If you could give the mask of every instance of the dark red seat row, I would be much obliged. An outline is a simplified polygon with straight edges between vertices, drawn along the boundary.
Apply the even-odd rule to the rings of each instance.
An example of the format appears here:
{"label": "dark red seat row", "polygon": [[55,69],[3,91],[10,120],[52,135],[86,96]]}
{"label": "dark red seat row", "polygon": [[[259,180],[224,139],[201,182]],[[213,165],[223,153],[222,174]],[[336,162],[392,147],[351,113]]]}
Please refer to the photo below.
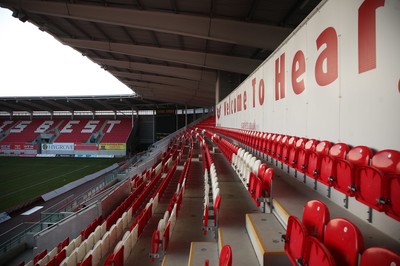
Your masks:
{"label": "dark red seat row", "polygon": [[400,202],[397,200],[400,196],[400,152],[390,149],[379,151],[375,154],[368,146],[357,146],[352,148],[344,143],[332,143],[326,140],[321,141],[285,135],[214,127],[213,130],[236,140],[250,147],[254,151],[267,156],[271,161],[280,162],[290,168],[295,169],[295,175],[299,172],[306,176],[315,179],[315,189],[319,182],[329,187],[329,191],[333,188],[349,197],[354,197],[358,201],[379,212],[384,212],[389,216],[400,221]]}
{"label": "dark red seat row", "polygon": [[[304,210],[302,221],[294,216],[289,216],[286,235],[282,238],[285,240],[285,251],[293,265],[333,265],[349,266],[378,265],[396,265],[400,260],[400,255],[384,247],[371,247],[365,250],[363,237],[357,226],[345,219],[341,218],[337,218],[330,220],[329,211],[325,204],[319,201],[314,200],[307,203]],[[358,258],[361,254],[361,259]]]}

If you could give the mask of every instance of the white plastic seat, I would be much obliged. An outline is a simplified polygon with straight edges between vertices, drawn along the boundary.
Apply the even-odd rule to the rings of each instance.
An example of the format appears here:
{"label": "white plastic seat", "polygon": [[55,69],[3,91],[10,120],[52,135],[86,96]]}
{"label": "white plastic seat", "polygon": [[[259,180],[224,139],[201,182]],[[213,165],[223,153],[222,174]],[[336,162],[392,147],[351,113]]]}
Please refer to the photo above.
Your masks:
{"label": "white plastic seat", "polygon": [[102,243],[101,247],[102,253],[103,254],[105,255],[109,253],[110,249],[110,232],[106,232],[103,237],[101,241]]}
{"label": "white plastic seat", "polygon": [[138,237],[138,225],[137,225],[132,229],[131,233],[131,237],[130,237],[132,245],[132,247],[136,244]]}
{"label": "white plastic seat", "polygon": [[77,255],[76,259],[78,260],[76,261],[82,261],[86,256],[87,252],[86,248],[87,244],[87,240],[86,240],[82,242],[80,246],[75,249]]}
{"label": "white plastic seat", "polygon": [[91,251],[92,257],[92,265],[99,265],[100,262],[102,258],[102,242],[100,239],[100,241],[96,243],[96,244],[93,248],[92,253]]}

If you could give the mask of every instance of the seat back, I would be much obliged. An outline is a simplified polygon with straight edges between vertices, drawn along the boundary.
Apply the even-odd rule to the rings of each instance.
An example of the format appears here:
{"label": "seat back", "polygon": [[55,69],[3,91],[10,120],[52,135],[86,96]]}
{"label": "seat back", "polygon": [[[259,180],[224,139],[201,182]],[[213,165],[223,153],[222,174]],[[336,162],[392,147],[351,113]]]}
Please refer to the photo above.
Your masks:
{"label": "seat back", "polygon": [[356,172],[355,181],[358,190],[356,194],[356,199],[361,202],[379,211],[384,211],[387,207],[389,195],[389,182],[388,175],[400,175],[400,152],[393,150],[382,150],[374,155],[371,160],[371,166],[363,166],[358,168]]}
{"label": "seat back", "polygon": [[330,219],[330,213],[328,207],[322,202],[318,200],[312,200],[307,202],[304,208],[303,213],[302,222],[304,226],[305,226],[307,230],[309,235],[317,237],[319,240],[323,241],[324,233],[326,225]]}
{"label": "seat back", "polygon": [[[347,144],[343,143],[337,143],[335,144],[329,148],[328,154],[325,154],[321,155],[319,169],[317,179],[322,183],[329,186],[333,186],[334,185],[334,181],[333,181],[336,176],[335,167],[335,159],[344,160],[349,150],[349,146]],[[322,143],[325,141],[321,142]]]}
{"label": "seat back", "polygon": [[388,198],[389,204],[387,209],[386,210],[386,214],[400,222],[400,200],[399,202],[400,196],[400,175],[391,175],[390,177],[389,175],[388,188]]}
{"label": "seat back", "polygon": [[285,163],[288,163],[289,161],[289,157],[291,148],[294,147],[295,144],[297,140],[297,137],[291,136],[287,141],[285,146],[283,146],[282,151],[282,157],[281,161]]}
{"label": "seat back", "polygon": [[332,148],[332,143],[329,141],[328,141],[325,140],[318,143],[315,148],[315,152],[319,154],[320,155],[327,155],[329,153],[331,146]]}
{"label": "seat back", "polygon": [[286,234],[284,248],[286,254],[293,265],[297,265],[297,260],[303,257],[305,242],[307,235],[307,230],[297,217],[293,216],[289,216],[288,221]]}
{"label": "seat back", "polygon": [[262,183],[261,179],[256,176],[252,171],[250,174],[249,182],[248,191],[253,200],[257,206],[260,206],[260,202],[257,201],[257,198],[260,198],[262,195]]}
{"label": "seat back", "polygon": [[257,176],[252,172],[251,171],[249,178],[248,187],[248,191],[251,196],[255,190],[256,180]]}
{"label": "seat back", "polygon": [[219,266],[232,266],[232,250],[230,246],[231,245],[224,245],[221,250],[219,261]]}
{"label": "seat back", "polygon": [[364,146],[358,146],[353,148],[348,152],[347,156],[347,160],[337,158],[335,161],[335,181],[333,185],[336,189],[350,196],[354,196],[355,182],[355,167],[358,166],[368,165],[373,153],[368,147]]}
{"label": "seat back", "polygon": [[329,155],[335,158],[341,159],[345,159],[349,150],[350,149],[348,145],[344,143],[336,143],[331,147],[329,151]]}
{"label": "seat back", "polygon": [[271,151],[271,156],[275,158],[277,158],[277,150],[279,143],[280,143],[283,136],[281,135],[277,135],[272,144]]}
{"label": "seat back", "polygon": [[364,241],[361,233],[355,225],[349,221],[343,218],[337,218],[329,221],[326,227],[324,239],[324,243],[326,247],[330,250],[332,254],[335,259],[337,265],[346,266],[358,266],[358,256],[363,252],[364,248]]}
{"label": "seat back", "polygon": [[329,186],[333,186],[334,184],[335,171],[335,160],[333,156],[329,155],[323,155],[321,159],[319,169],[318,177],[318,181],[324,184]]}
{"label": "seat back", "polygon": [[254,156],[255,160],[255,161],[253,165],[252,164],[252,168],[251,171],[256,175],[258,174],[260,166],[261,166],[261,160],[259,160],[255,157]]}
{"label": "seat back", "polygon": [[286,135],[282,136],[282,137],[280,141],[277,145],[276,152],[276,158],[281,161],[282,159],[282,157],[283,147],[287,145],[287,142],[289,138],[289,136]]}
{"label": "seat back", "polygon": [[309,153],[308,158],[307,169],[306,171],[308,176],[313,177],[314,177],[316,180],[319,176],[321,165],[321,161],[322,157],[327,155],[332,144],[328,141],[325,140],[320,142],[315,146],[315,151]]}
{"label": "seat back", "polygon": [[305,173],[306,170],[308,166],[308,158],[310,153],[315,151],[315,149],[318,143],[318,141],[314,139],[310,139],[304,144],[304,148],[302,149],[300,148],[298,152],[298,162],[296,166],[297,170],[303,173]]}
{"label": "seat back", "polygon": [[365,146],[356,146],[349,151],[347,155],[347,160],[354,165],[360,166],[363,165],[369,165],[369,162],[373,154],[372,150],[369,147]]}
{"label": "seat back", "polygon": [[218,215],[221,202],[221,197],[219,193],[218,193],[215,198],[214,207],[214,212],[215,220],[218,221],[217,219],[219,218]]}
{"label": "seat back", "polygon": [[395,150],[382,150],[377,153],[372,157],[371,162],[371,166],[372,166],[384,172],[385,173],[392,174],[400,174],[400,152]]}
{"label": "seat back", "polygon": [[387,248],[383,247],[371,247],[367,249],[363,252],[363,253],[360,260],[360,266],[371,266],[382,265],[391,266],[400,265],[400,254],[397,253]]}
{"label": "seat back", "polygon": [[267,168],[267,164],[263,163],[259,166],[259,168],[257,174],[258,177],[261,178],[262,178],[263,175]]}
{"label": "seat back", "polygon": [[304,250],[304,254],[303,258],[302,265],[317,266],[335,266],[336,264],[335,260],[332,255],[331,253],[322,242],[318,239],[314,237],[310,236],[308,236],[306,240],[306,242]]}
{"label": "seat back", "polygon": [[305,144],[306,140],[305,138],[300,138],[299,140],[298,138],[293,147],[291,147],[289,153],[289,157],[288,164],[293,167],[296,167],[297,163],[298,153],[300,149],[303,149]]}
{"label": "seat back", "polygon": [[267,198],[268,197],[271,198],[272,192],[272,185],[274,174],[274,169],[272,168],[268,168],[265,172],[261,179],[262,183],[262,189],[265,193]]}
{"label": "seat back", "polygon": [[363,166],[356,169],[355,178],[356,189],[355,196],[357,201],[361,202],[370,207],[376,210],[381,212],[385,210],[387,202],[388,194],[388,180],[383,172],[375,168],[367,166]]}

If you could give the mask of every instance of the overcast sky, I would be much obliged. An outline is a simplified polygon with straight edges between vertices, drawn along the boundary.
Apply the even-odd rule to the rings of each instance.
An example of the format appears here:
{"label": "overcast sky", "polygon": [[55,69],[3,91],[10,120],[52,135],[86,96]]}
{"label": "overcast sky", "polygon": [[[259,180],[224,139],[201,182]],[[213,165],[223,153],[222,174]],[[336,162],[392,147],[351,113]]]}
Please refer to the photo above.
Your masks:
{"label": "overcast sky", "polygon": [[45,32],[40,31],[36,26],[28,22],[23,23],[12,16],[12,12],[7,9],[0,8],[0,97],[21,96],[54,96],[91,95],[132,94],[132,90],[119,81],[114,77],[99,66],[80,54],[75,50],[62,44]]}

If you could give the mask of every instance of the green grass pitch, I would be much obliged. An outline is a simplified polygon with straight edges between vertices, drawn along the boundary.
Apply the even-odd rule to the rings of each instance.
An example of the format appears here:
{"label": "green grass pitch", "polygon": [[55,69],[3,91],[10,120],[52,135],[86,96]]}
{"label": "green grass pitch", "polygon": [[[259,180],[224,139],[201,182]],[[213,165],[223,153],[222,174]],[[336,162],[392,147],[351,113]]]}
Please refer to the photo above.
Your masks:
{"label": "green grass pitch", "polygon": [[32,158],[10,157],[0,157],[0,212],[4,211],[62,186],[66,184],[98,171],[122,160],[122,159],[73,158]]}

